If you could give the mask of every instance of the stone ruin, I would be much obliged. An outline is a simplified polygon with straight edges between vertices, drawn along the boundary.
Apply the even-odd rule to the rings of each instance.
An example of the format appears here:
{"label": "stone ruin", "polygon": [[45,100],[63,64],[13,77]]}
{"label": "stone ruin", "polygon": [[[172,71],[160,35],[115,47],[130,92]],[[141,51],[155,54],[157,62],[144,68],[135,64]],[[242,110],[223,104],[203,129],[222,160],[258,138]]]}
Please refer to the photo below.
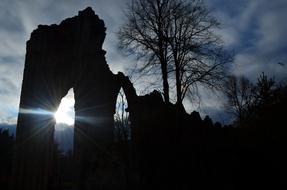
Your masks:
{"label": "stone ruin", "polygon": [[[95,160],[100,153],[99,149],[105,150],[113,141],[113,126],[116,101],[121,85],[120,83],[128,79],[122,74],[116,75],[111,72],[105,60],[105,52],[102,48],[106,33],[106,29],[103,21],[94,12],[91,8],[87,8],[79,12],[78,16],[66,19],[58,25],[39,25],[37,29],[33,31],[30,38],[27,42],[25,65],[17,127],[16,140],[17,145],[16,150],[14,169],[15,180],[12,189],[31,190],[46,190],[51,176],[51,162],[53,151],[53,137],[55,121],[53,117],[53,114],[59,105],[61,100],[67,93],[73,87],[75,98],[75,114],[74,157],[78,162],[77,170],[79,177],[77,182],[79,190],[83,185],[87,171],[85,165]],[[126,94],[136,96],[134,89]]]}
{"label": "stone ruin", "polygon": [[[138,96],[129,78],[122,73],[112,74],[105,59],[105,52],[102,48],[106,29],[103,21],[88,7],[76,16],[63,21],[58,25],[39,25],[37,29],[33,31],[27,43],[25,64],[16,135],[16,143],[11,190],[49,190],[54,177],[52,162],[55,154],[54,132],[55,120],[53,114],[57,109],[62,98],[73,88],[75,101],[74,148],[73,154],[75,179],[73,188],[78,190],[93,189],[148,189],[156,187],[163,187],[163,181],[172,181],[173,175],[169,175],[170,164],[175,158],[170,156],[170,152],[174,150],[174,132],[181,117],[176,117],[177,121],[173,119],[175,115],[181,115],[185,117],[185,112],[179,113],[175,106],[164,102],[160,93],[156,91],[144,96]],[[114,117],[117,98],[121,87],[125,93],[128,105],[129,119],[131,123],[131,129],[132,145],[129,151],[130,156],[127,167],[121,163],[115,162],[110,153],[115,149],[114,138]],[[162,159],[160,167],[164,174],[159,178],[157,166],[152,165],[154,157]],[[167,188],[170,183],[165,183]]]}
{"label": "stone ruin", "polygon": [[[252,167],[256,172],[249,174],[255,188],[259,185],[263,187],[279,187],[280,183],[273,177],[280,172],[284,173],[284,169],[273,169],[273,163],[278,162],[280,167],[285,164],[284,159],[279,160],[273,156],[264,158],[263,154],[256,154],[257,150],[266,152],[266,147],[270,147],[269,155],[282,154],[280,139],[285,142],[285,136],[280,137],[278,143],[270,146],[270,141],[265,141],[266,145],[260,141],[258,148],[254,144],[254,140],[244,140],[249,136],[255,134],[253,130],[249,132],[243,129],[222,128],[218,125],[212,123],[208,116],[203,121],[197,111],[189,115],[181,108],[164,102],[160,93],[155,91],[149,95],[137,96],[136,92],[128,78],[121,73],[113,74],[110,70],[105,60],[105,51],[101,48],[105,38],[105,26],[91,8],[87,8],[74,17],[65,20],[58,25],[40,26],[31,34],[31,38],[27,43],[27,49],[16,137],[15,155],[11,189],[16,190],[52,190],[49,186],[53,181],[53,163],[54,146],[53,137],[55,121],[53,115],[59,105],[61,100],[67,93],[69,89],[73,88],[75,96],[75,113],[74,158],[76,162],[73,169],[76,174],[73,189],[77,190],[98,189],[200,189],[229,188],[239,184],[239,189],[250,187],[245,173]],[[113,146],[113,118],[117,96],[122,87],[128,101],[128,109],[132,126],[132,145],[130,149],[132,157],[126,171],[119,173],[113,169],[114,164],[106,154]],[[275,115],[282,119],[285,102]],[[272,168],[268,169],[268,162],[272,163]],[[279,127],[282,120],[278,119],[277,123]],[[251,150],[255,151],[255,155],[250,155]],[[267,120],[267,126],[272,124]],[[273,152],[276,148],[281,151]],[[259,132],[259,139],[263,140]],[[234,164],[234,160],[239,163]]]}

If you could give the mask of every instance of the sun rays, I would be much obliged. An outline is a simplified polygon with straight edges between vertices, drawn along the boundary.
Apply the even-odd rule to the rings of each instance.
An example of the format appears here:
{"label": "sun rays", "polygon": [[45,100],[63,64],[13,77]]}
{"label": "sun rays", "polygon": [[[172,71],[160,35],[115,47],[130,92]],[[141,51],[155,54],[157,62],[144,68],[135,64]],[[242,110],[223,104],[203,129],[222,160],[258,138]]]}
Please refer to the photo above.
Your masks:
{"label": "sun rays", "polygon": [[74,107],[75,101],[73,97],[74,96],[72,90],[70,90],[67,95],[63,98],[62,99],[57,111],[54,113],[54,117],[56,121],[56,124],[62,123],[70,126],[74,125],[75,118],[75,114]]}

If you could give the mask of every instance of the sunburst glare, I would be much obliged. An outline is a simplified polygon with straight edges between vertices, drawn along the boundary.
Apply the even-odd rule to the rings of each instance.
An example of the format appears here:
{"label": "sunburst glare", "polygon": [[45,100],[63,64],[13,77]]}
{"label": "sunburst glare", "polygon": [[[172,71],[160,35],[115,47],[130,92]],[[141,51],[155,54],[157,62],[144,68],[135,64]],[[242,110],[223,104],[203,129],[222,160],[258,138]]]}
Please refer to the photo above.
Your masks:
{"label": "sunburst glare", "polygon": [[74,125],[75,115],[74,109],[74,105],[75,101],[74,102],[74,97],[72,89],[70,90],[69,90],[68,94],[63,98],[62,99],[58,109],[54,114],[55,119],[57,124],[61,123],[63,124],[70,125],[68,126]]}

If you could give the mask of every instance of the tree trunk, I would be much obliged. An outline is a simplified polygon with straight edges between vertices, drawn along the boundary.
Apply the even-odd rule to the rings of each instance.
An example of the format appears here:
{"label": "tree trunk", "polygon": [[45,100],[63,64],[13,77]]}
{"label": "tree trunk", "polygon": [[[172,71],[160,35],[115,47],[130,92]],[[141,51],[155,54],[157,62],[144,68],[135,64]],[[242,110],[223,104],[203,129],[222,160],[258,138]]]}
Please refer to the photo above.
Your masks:
{"label": "tree trunk", "polygon": [[177,100],[177,104],[180,105],[182,104],[182,93],[180,77],[179,65],[176,61],[175,63],[175,68],[176,80],[176,84]]}
{"label": "tree trunk", "polygon": [[161,61],[162,78],[163,82],[163,89],[164,99],[166,103],[169,103],[169,87],[168,80],[167,67],[167,63],[165,61]]}

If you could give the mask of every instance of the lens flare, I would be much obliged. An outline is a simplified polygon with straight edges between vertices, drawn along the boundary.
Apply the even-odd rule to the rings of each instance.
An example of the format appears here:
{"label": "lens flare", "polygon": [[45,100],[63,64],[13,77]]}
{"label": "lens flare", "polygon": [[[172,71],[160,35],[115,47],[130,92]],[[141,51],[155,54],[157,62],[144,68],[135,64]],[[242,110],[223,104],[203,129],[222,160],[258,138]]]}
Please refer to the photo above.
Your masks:
{"label": "lens flare", "polygon": [[54,117],[56,121],[56,123],[61,123],[69,125],[74,125],[74,119],[75,115],[74,110],[74,104],[75,102],[73,98],[68,97],[64,97],[61,101],[61,102],[58,109],[54,114]]}

